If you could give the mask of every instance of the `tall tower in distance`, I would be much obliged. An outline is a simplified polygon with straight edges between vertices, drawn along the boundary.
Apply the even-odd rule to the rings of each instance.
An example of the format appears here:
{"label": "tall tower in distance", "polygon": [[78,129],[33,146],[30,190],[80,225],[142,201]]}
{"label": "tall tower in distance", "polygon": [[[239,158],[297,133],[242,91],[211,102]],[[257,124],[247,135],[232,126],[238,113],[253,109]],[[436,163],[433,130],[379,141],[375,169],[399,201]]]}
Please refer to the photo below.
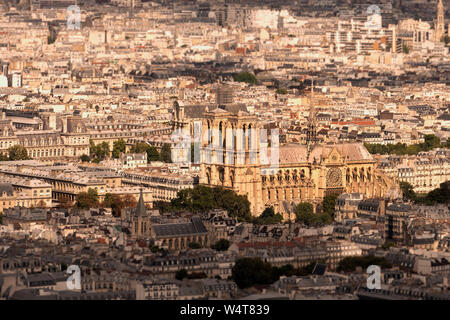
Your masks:
{"label": "tall tower in distance", "polygon": [[435,41],[437,42],[441,41],[442,36],[444,36],[445,32],[445,24],[444,19],[445,21],[444,12],[444,7],[443,2],[444,1],[440,0],[439,1],[437,8],[437,21],[435,31]]}
{"label": "tall tower in distance", "polygon": [[216,105],[221,106],[229,104],[233,104],[233,97],[234,93],[232,87],[227,85],[221,85],[216,88]]}
{"label": "tall tower in distance", "polygon": [[310,104],[308,120],[306,136],[306,140],[308,157],[312,149],[313,145],[317,143],[317,130],[316,111],[314,107],[314,83],[312,78],[311,81],[311,91]]}

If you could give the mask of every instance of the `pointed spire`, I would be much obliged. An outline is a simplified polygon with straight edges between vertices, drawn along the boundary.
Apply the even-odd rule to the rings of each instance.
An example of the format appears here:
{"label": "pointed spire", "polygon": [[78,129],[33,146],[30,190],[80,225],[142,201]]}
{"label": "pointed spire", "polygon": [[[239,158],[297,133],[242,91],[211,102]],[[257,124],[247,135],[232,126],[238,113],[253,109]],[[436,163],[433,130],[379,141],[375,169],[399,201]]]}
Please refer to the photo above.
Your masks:
{"label": "pointed spire", "polygon": [[307,156],[309,157],[310,152],[312,151],[312,147],[317,141],[316,137],[317,135],[316,129],[317,129],[316,115],[315,113],[313,97],[314,97],[314,81],[312,77],[311,79],[311,93],[310,104],[308,121],[307,128],[307,135],[306,139],[307,149]]}
{"label": "pointed spire", "polygon": [[136,210],[136,215],[139,216],[143,217],[147,215],[147,209],[146,209],[143,197],[143,190],[144,189],[140,188],[140,195]]}

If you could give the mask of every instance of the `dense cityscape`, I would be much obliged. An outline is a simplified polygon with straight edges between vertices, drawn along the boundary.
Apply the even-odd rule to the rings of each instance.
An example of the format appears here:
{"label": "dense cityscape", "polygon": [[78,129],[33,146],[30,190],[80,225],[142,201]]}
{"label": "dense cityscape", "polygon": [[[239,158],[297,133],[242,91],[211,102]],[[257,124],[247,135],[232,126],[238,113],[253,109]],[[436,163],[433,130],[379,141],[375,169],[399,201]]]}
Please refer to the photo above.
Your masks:
{"label": "dense cityscape", "polygon": [[0,0],[0,300],[450,300],[450,58],[450,0],[296,0],[292,1],[270,0]]}

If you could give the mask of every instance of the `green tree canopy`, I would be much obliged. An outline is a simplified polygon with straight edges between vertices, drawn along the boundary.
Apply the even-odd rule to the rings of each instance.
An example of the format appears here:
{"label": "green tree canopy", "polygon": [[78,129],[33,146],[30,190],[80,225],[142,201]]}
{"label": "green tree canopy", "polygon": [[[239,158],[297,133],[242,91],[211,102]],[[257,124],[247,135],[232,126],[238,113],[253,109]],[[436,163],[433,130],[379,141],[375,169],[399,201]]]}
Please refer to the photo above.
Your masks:
{"label": "green tree canopy", "polygon": [[80,155],[80,160],[83,162],[88,162],[90,161],[90,157],[88,155],[84,154],[81,156]]}
{"label": "green tree canopy", "polygon": [[251,84],[256,84],[257,82],[257,80],[254,74],[249,72],[241,72],[239,73],[234,75],[233,77],[235,81],[240,82],[245,82]]}
{"label": "green tree canopy", "polygon": [[176,279],[181,281],[182,280],[188,276],[188,273],[186,269],[181,269],[176,272],[175,277]]}
{"label": "green tree canopy", "polygon": [[416,200],[416,195],[413,189],[413,187],[410,183],[402,181],[401,183],[400,181],[400,187],[402,191],[404,200],[409,200],[413,201]]}
{"label": "green tree canopy", "polygon": [[275,214],[274,208],[271,206],[272,207],[267,207],[262,213],[260,216],[255,219],[254,219],[253,223],[258,224],[277,224],[282,222],[283,218],[280,213]]}
{"label": "green tree canopy", "polygon": [[347,272],[351,272],[355,271],[356,267],[360,267],[365,270],[371,265],[377,265],[383,268],[390,268],[393,266],[383,257],[377,257],[369,255],[370,256],[362,256],[346,257],[339,262],[337,267],[337,271],[342,272],[340,271]]}
{"label": "green tree canopy", "polygon": [[219,239],[212,247],[212,249],[219,251],[225,251],[229,249],[230,244],[229,240],[225,239]]}
{"label": "green tree canopy", "polygon": [[364,144],[367,150],[372,154],[383,154],[410,155],[416,155],[420,152],[427,151],[431,150],[435,148],[444,147],[449,148],[446,143],[441,145],[440,139],[436,136],[431,134],[424,136],[424,142],[422,143],[409,145],[408,147],[405,143],[390,144],[386,145],[378,144]]}
{"label": "green tree canopy", "polygon": [[103,142],[99,144],[95,145],[91,140],[90,147],[90,152],[92,159],[93,157],[94,162],[99,162],[103,160],[107,157],[109,156],[110,152],[109,144],[107,142]]}
{"label": "green tree canopy", "polygon": [[120,139],[113,142],[112,158],[119,158],[120,153],[125,153],[126,148],[126,144],[124,140],[122,139]]}
{"label": "green tree canopy", "polygon": [[99,203],[99,198],[98,194],[96,190],[92,188],[88,188],[88,192],[80,192],[76,197],[76,201],[75,206],[79,208],[85,209],[98,207]]}
{"label": "green tree canopy", "polygon": [[296,211],[296,216],[297,222],[299,222],[303,223],[308,226],[312,224],[314,221],[314,216],[313,205],[309,203],[305,202],[304,202],[297,204]]}
{"label": "green tree canopy", "polygon": [[142,153],[146,152],[147,154],[147,160],[148,162],[153,161],[160,161],[161,159],[160,155],[156,147],[148,145],[147,143],[139,142],[137,142],[131,149],[132,154],[133,153]]}
{"label": "green tree canopy", "polygon": [[187,210],[193,212],[206,212],[212,209],[221,208],[228,211],[231,217],[235,217],[240,221],[251,221],[250,203],[245,195],[238,195],[232,190],[226,189],[219,187],[211,188],[206,186],[198,185],[191,189],[184,189],[178,192],[177,197],[171,200],[170,206],[170,210],[177,211]]}
{"label": "green tree canopy", "polygon": [[[307,202],[299,203],[296,208],[296,218],[297,222],[303,223],[307,226],[315,226],[326,225],[332,223],[333,219],[332,214],[330,214],[331,210],[333,197],[330,197],[325,200],[325,209],[329,212],[324,212],[323,203],[322,206],[322,212],[314,213],[313,205]],[[334,207],[333,210],[334,213]]]}
{"label": "green tree canopy", "polygon": [[166,143],[162,146],[160,154],[160,160],[167,163],[171,163],[172,162],[171,155],[171,149],[170,145]]}
{"label": "green tree canopy", "polygon": [[273,270],[270,264],[265,262],[258,258],[242,258],[236,260],[234,267],[232,269],[232,278],[241,289],[253,286],[259,284],[271,284],[278,279],[274,279],[274,275]]}
{"label": "green tree canopy", "polygon": [[424,151],[428,151],[433,149],[436,148],[440,147],[441,143],[439,138],[436,136],[432,134],[430,134],[424,136],[424,143],[423,145]]}
{"label": "green tree canopy", "polygon": [[192,242],[188,244],[188,247],[192,249],[200,249],[201,247],[202,246],[198,243],[196,242]]}
{"label": "green tree canopy", "polygon": [[24,147],[20,145],[15,145],[8,148],[9,160],[13,161],[20,160],[29,160],[30,158],[28,155],[27,149]]}
{"label": "green tree canopy", "polygon": [[336,200],[338,196],[335,194],[331,194],[333,195],[328,195],[324,197],[322,204],[322,208],[323,212],[324,213],[328,214],[330,217],[334,217]]}

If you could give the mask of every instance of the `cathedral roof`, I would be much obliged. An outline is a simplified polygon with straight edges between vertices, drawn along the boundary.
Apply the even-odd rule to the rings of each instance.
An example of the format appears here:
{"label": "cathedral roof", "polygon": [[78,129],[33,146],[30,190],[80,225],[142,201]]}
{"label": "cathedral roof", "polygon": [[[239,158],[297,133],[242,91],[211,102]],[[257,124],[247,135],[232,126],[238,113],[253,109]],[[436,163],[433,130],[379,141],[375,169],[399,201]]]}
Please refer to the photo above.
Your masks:
{"label": "cathedral roof", "polygon": [[207,233],[207,230],[202,221],[197,217],[193,217],[190,223],[177,223],[165,224],[153,225],[153,229],[156,235],[157,236],[161,237],[182,236],[202,234]]}
{"label": "cathedral roof", "polygon": [[289,145],[281,146],[279,149],[279,160],[280,164],[297,163],[302,163],[306,162],[307,158],[307,149],[306,145],[296,144],[287,144]]}
{"label": "cathedral roof", "polygon": [[373,160],[373,158],[364,146],[363,144],[359,143],[341,143],[343,144],[326,145],[322,145],[314,146],[310,154],[309,158],[309,162],[313,162],[314,160],[319,161],[321,156],[324,157],[328,157],[332,150],[335,148],[339,153],[342,156],[348,161],[352,161]]}
{"label": "cathedral roof", "polygon": [[314,158],[318,163],[322,157],[328,157],[332,150],[336,149],[341,156],[348,161],[356,161],[373,160],[373,158],[362,143],[341,143],[343,144],[323,145],[314,145],[308,158],[307,146],[300,144],[289,144],[279,147],[279,160],[280,164],[303,163],[307,162],[310,163],[314,162]]}

